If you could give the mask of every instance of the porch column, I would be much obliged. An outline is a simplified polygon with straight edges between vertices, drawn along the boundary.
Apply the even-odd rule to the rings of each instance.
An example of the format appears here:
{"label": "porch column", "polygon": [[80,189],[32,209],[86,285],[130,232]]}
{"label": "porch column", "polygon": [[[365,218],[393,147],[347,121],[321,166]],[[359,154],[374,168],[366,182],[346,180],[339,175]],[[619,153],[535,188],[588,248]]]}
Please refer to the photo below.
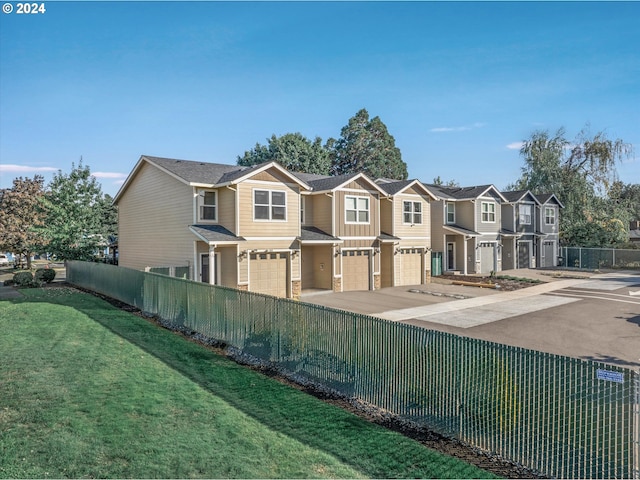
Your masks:
{"label": "porch column", "polygon": [[216,272],[215,263],[215,255],[214,251],[216,247],[216,245],[211,245],[210,243],[209,248],[209,284],[216,284],[217,279],[215,277],[215,270]]}
{"label": "porch column", "polygon": [[466,237],[463,237],[463,266],[464,264],[463,273],[465,275],[467,275],[468,269],[467,271],[468,260],[467,255],[468,251],[467,246],[468,241]]}

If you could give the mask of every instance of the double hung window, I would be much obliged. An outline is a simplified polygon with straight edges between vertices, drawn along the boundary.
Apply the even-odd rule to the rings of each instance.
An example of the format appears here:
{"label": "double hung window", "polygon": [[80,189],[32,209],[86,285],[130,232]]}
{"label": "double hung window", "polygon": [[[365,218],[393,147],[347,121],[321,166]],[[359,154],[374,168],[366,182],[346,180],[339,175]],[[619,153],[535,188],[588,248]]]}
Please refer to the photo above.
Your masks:
{"label": "double hung window", "polygon": [[446,203],[446,223],[449,224],[454,224],[455,222],[455,203],[451,202],[447,202],[449,203]]}
{"label": "double hung window", "polygon": [[345,217],[346,223],[369,223],[369,198],[361,196],[345,196]]}
{"label": "double hung window", "polygon": [[482,212],[482,222],[487,223],[493,223],[496,221],[495,210],[496,204],[492,202],[482,202],[481,206]]}
{"label": "double hung window", "polygon": [[199,220],[212,221],[217,221],[216,195],[216,191],[202,191],[198,197],[199,201]]}
{"label": "double hung window", "polygon": [[422,224],[422,202],[403,201],[403,222],[406,224]]}
{"label": "double hung window", "polygon": [[526,204],[522,204],[520,205],[519,206],[519,223],[522,225],[529,225],[531,224],[532,212],[532,205]]}
{"label": "double hung window", "polygon": [[256,189],[254,192],[254,220],[271,220],[286,221],[286,192],[273,190],[260,190]]}
{"label": "double hung window", "polygon": [[554,208],[550,207],[545,207],[545,224],[548,225],[555,225],[556,221],[556,213]]}

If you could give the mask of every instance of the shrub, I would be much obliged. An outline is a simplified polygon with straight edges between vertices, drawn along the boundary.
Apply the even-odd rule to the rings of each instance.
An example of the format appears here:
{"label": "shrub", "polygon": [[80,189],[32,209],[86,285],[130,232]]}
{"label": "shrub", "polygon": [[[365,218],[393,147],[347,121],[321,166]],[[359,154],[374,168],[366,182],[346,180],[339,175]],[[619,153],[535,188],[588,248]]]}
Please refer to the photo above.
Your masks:
{"label": "shrub", "polygon": [[13,275],[13,280],[14,284],[20,287],[30,287],[34,286],[34,279],[32,273],[27,271],[19,272]]}
{"label": "shrub", "polygon": [[56,274],[55,270],[47,268],[38,268],[35,273],[35,277],[34,277],[36,282],[43,282],[50,283],[55,279]]}

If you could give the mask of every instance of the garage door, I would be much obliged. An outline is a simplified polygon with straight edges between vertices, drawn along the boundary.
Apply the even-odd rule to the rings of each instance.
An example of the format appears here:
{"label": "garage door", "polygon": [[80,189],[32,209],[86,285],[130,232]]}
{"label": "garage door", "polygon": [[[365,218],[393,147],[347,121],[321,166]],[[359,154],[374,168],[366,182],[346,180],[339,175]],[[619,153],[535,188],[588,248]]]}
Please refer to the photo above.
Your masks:
{"label": "garage door", "polygon": [[361,290],[370,290],[370,250],[342,250],[342,279],[344,291]]}
{"label": "garage door", "polygon": [[422,283],[422,249],[401,249],[399,257],[399,268],[397,286],[408,285],[417,285]]}
{"label": "garage door", "polygon": [[530,242],[518,242],[518,264],[517,268],[530,268]]}
{"label": "garage door", "polygon": [[554,266],[554,258],[555,242],[551,241],[544,241],[543,243],[542,262],[541,267],[550,267]]}
{"label": "garage door", "polygon": [[267,294],[282,297],[287,297],[287,253],[265,253],[263,254],[251,254],[249,267],[250,271],[250,281],[249,290],[255,292]]}
{"label": "garage door", "polygon": [[480,273],[485,274],[489,274],[490,272],[495,270],[495,249],[493,243],[481,243],[479,248],[480,252]]}

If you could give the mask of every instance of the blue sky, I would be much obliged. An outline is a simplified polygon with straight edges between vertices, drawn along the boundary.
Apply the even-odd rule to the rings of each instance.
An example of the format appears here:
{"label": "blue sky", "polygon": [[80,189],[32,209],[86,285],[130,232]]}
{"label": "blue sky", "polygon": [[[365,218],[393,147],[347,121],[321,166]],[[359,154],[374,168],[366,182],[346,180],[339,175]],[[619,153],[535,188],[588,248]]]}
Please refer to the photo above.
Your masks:
{"label": "blue sky", "polygon": [[308,137],[338,138],[341,129],[361,107],[382,119],[395,139],[411,176],[430,183],[436,176],[468,185],[492,183],[501,189],[520,176],[519,143],[536,130],[565,128],[571,139],[588,123],[592,133],[602,130],[635,146],[635,157],[617,166],[621,181],[640,183],[640,3],[634,2],[183,2],[45,2],[45,14],[18,15],[14,12],[0,14],[0,187],[9,187],[15,177],[42,173],[48,181],[56,170],[67,172],[81,159],[100,180],[104,192],[113,195],[142,154],[233,164],[248,149],[274,135],[297,131]]}

